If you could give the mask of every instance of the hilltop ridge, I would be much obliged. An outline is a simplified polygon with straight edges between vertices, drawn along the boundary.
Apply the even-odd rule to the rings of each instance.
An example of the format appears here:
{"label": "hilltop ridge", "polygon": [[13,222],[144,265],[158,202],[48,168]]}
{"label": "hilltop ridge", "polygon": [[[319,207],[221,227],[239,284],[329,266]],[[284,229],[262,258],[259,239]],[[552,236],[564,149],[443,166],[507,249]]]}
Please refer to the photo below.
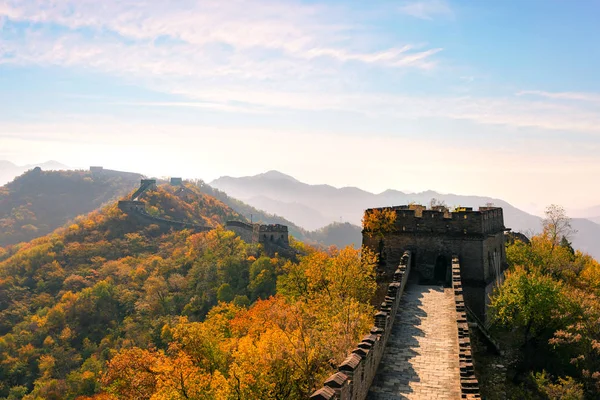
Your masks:
{"label": "hilltop ridge", "polygon": [[11,181],[16,177],[33,168],[38,167],[44,170],[66,170],[71,168],[57,161],[51,160],[44,162],[31,164],[20,166],[6,160],[0,160],[0,186],[5,184]]}
{"label": "hilltop ridge", "polygon": [[141,175],[132,173],[122,173],[114,171],[110,174],[95,175],[88,171],[58,171],[30,170],[9,183],[0,188],[0,246],[4,246],[30,240],[48,233],[79,215],[89,213],[106,203],[117,199],[134,189],[139,182]]}

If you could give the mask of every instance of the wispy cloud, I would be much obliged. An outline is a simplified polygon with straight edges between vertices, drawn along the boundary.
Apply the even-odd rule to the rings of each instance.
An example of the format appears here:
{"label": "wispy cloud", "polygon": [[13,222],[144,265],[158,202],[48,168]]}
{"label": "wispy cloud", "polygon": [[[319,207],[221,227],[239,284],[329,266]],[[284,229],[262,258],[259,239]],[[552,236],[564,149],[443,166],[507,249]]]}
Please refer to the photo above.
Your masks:
{"label": "wispy cloud", "polygon": [[136,102],[120,101],[118,102],[109,103],[112,105],[121,106],[141,107],[164,108],[192,108],[229,112],[241,113],[260,114],[266,114],[268,111],[259,107],[253,106],[236,105],[220,103],[202,102],[161,102],[157,101],[153,102],[142,102],[138,101]]}
{"label": "wispy cloud", "polygon": [[446,0],[413,0],[406,3],[399,7],[399,11],[404,14],[421,19],[428,20],[433,20],[437,16],[453,17],[454,13]]}
{"label": "wispy cloud", "polygon": [[577,92],[551,92],[536,90],[524,90],[517,92],[517,95],[522,96],[528,95],[560,100],[569,100],[589,102],[600,103],[600,94],[595,93]]}
{"label": "wispy cloud", "polygon": [[[163,38],[176,40],[175,53],[191,55],[191,63],[196,62],[200,54],[213,59],[219,57],[221,65],[230,66],[241,59],[260,60],[269,63],[273,57],[310,60],[316,57],[325,56],[340,62],[353,61],[399,67],[430,68],[432,64],[424,60],[440,49],[412,52],[412,46],[408,45],[397,49],[358,49],[351,46],[353,33],[358,27],[348,23],[334,11],[322,6],[309,6],[294,2],[283,2],[271,0],[249,1],[186,1],[165,3],[148,1],[142,1],[133,3],[110,0],[100,2],[87,0],[51,2],[39,0],[8,0],[0,10],[0,14],[12,20],[40,24],[56,24],[68,28],[94,47],[101,45],[107,50],[113,50],[100,40],[103,32],[117,33],[117,41],[128,48],[140,48],[147,57],[165,55],[167,50],[156,44],[156,40]],[[58,41],[57,46],[74,45],[72,39],[68,41]],[[94,29],[91,37],[80,32],[81,29]]]}

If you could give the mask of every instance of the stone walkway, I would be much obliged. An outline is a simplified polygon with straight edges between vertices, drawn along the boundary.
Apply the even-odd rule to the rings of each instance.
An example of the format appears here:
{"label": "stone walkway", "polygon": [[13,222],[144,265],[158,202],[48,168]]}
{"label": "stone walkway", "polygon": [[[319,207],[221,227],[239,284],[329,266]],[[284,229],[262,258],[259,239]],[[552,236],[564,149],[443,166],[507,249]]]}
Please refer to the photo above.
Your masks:
{"label": "stone walkway", "polygon": [[407,287],[401,301],[400,307],[382,360],[373,383],[367,396],[371,400],[425,399],[448,400],[460,399],[459,351],[454,298],[452,289],[439,286],[426,286],[411,283]]}

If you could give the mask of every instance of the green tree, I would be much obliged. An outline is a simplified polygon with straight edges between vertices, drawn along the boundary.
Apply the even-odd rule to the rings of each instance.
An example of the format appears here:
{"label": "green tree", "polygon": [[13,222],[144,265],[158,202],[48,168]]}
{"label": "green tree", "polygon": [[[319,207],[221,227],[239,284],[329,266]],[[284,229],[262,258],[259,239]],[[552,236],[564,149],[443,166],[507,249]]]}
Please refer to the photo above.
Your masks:
{"label": "green tree", "polygon": [[527,272],[523,267],[516,267],[513,271],[507,272],[505,281],[499,288],[491,300],[492,320],[502,326],[520,330],[525,344],[543,332],[553,332],[553,328],[563,325],[557,320],[568,305],[568,300],[562,293],[562,284],[551,277],[537,272]]}
{"label": "green tree", "polygon": [[224,283],[218,288],[217,293],[217,300],[220,301],[224,302],[228,302],[232,301],[234,297],[234,293],[231,287],[228,283]]}

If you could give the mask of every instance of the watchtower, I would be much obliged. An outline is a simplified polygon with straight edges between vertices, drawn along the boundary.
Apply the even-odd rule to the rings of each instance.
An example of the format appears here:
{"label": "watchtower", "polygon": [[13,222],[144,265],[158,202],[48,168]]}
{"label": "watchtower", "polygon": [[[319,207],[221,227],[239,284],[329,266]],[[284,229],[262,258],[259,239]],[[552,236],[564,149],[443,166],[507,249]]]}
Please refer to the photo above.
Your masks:
{"label": "watchtower", "polygon": [[365,210],[365,221],[383,212],[388,218],[389,223],[378,230],[376,223],[373,229],[363,229],[363,244],[379,255],[384,275],[391,275],[398,264],[404,251],[408,250],[412,252],[413,270],[421,283],[441,283],[450,284],[451,276],[451,261],[453,255],[459,255],[465,303],[481,319],[485,321],[489,297],[495,286],[501,283],[507,266],[504,241],[503,209],[496,207],[480,207],[477,212],[468,207],[458,208],[451,212],[444,207],[436,207],[429,209],[423,206],[398,206]]}
{"label": "watchtower", "polygon": [[259,232],[259,243],[262,243],[264,245],[276,244],[283,247],[289,247],[288,228],[286,225],[274,224],[270,224],[268,225],[260,225]]}

